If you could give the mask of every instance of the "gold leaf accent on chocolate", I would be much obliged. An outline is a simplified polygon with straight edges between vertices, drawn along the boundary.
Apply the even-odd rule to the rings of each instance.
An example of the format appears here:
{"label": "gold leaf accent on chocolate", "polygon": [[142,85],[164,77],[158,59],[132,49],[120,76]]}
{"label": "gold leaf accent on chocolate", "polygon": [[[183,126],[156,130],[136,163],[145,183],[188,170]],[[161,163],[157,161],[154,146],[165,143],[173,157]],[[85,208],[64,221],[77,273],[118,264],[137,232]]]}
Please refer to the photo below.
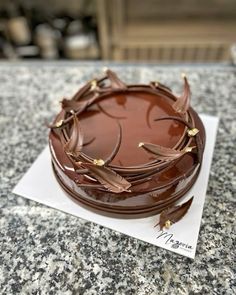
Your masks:
{"label": "gold leaf accent on chocolate", "polygon": [[83,135],[78,118],[77,118],[76,114],[73,114],[73,124],[71,128],[71,134],[70,138],[67,142],[64,147],[65,151],[71,155],[78,157],[80,151],[81,151],[83,144]]}
{"label": "gold leaf accent on chocolate", "polygon": [[94,165],[103,166],[105,164],[104,160],[100,159],[94,159],[93,162]]}
{"label": "gold leaf accent on chocolate", "polygon": [[147,151],[151,153],[156,155],[158,159],[166,161],[178,158],[185,154],[186,152],[190,152],[192,150],[186,148],[182,150],[176,150],[158,145],[157,145],[150,143],[140,143],[139,146],[140,147],[144,148]]}
{"label": "gold leaf accent on chocolate", "polygon": [[196,148],[194,147],[186,147],[186,149],[185,147],[183,151],[187,152],[185,153],[192,152],[193,148]]}
{"label": "gold leaf accent on chocolate", "polygon": [[131,184],[124,178],[120,175],[114,171],[108,168],[109,167],[95,165],[88,163],[83,163],[82,165],[83,167],[88,169],[92,176],[93,176],[107,189],[112,192],[116,193],[120,193],[124,191],[130,191],[128,190],[131,186]]}
{"label": "gold leaf accent on chocolate", "polygon": [[95,90],[97,87],[97,80],[92,80],[91,83],[91,90]]}
{"label": "gold leaf accent on chocolate", "polygon": [[158,223],[155,226],[159,225],[161,230],[163,229],[163,227],[169,228],[171,225],[171,224],[175,223],[184,217],[189,209],[192,203],[194,197],[192,196],[189,200],[184,203],[180,205],[174,206],[172,206],[162,211],[160,215],[160,219]]}
{"label": "gold leaf accent on chocolate", "polygon": [[188,136],[193,137],[200,131],[196,128],[192,128],[194,129],[190,129],[187,131],[188,135]]}
{"label": "gold leaf accent on chocolate", "polygon": [[62,120],[58,120],[60,121],[56,122],[55,126],[58,128],[61,127],[64,121]]}
{"label": "gold leaf accent on chocolate", "polygon": [[189,108],[190,102],[190,87],[187,79],[186,76],[183,77],[184,81],[184,91],[182,95],[178,98],[177,99],[172,106],[175,111],[181,114],[185,114]]}
{"label": "gold leaf accent on chocolate", "polygon": [[171,227],[172,223],[170,220],[167,220],[165,223],[165,228],[169,229]]}

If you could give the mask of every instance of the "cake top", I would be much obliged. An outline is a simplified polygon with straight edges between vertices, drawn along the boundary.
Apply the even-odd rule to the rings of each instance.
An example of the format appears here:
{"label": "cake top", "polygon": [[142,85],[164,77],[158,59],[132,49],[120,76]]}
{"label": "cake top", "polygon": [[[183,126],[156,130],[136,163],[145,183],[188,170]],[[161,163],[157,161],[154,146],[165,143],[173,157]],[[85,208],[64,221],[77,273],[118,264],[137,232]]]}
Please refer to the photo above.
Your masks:
{"label": "cake top", "polygon": [[182,95],[177,96],[166,86],[157,82],[151,82],[147,85],[127,85],[117,77],[115,73],[110,70],[106,70],[105,75],[101,78],[90,81],[75,94],[70,100],[62,99],[62,109],[51,128],[54,137],[58,138],[61,145],[55,148],[55,152],[63,155],[64,162],[78,177],[78,185],[84,187],[95,188],[115,193],[132,192],[140,184],[150,181],[152,175],[167,168],[173,167],[181,159],[186,158],[185,164],[194,167],[201,162],[202,152],[203,147],[199,135],[199,131],[195,126],[194,118],[190,109],[190,88],[186,76],[183,76],[184,88]]}

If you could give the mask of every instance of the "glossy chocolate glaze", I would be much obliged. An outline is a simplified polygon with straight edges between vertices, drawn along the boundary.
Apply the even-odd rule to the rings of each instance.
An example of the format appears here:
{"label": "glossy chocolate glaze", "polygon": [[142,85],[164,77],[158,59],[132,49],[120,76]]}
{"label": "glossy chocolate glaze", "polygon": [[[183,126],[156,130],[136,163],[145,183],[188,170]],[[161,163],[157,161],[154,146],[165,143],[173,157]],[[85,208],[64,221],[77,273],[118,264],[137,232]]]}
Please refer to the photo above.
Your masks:
{"label": "glossy chocolate glaze", "polygon": [[[95,159],[106,159],[112,151],[116,143],[118,134],[118,127],[117,122],[119,122],[122,130],[122,140],[120,148],[110,165],[116,167],[130,167],[152,163],[157,157],[138,147],[139,142],[149,142],[169,148],[180,148],[184,144],[188,146],[196,145],[195,139],[186,137],[187,127],[176,120],[154,121],[155,119],[165,117],[175,117],[191,119],[192,124],[200,131],[198,137],[203,147],[197,149],[202,156],[205,139],[204,128],[197,114],[190,108],[184,116],[177,113],[172,107],[174,100],[172,95],[167,92],[155,92],[151,89],[139,86],[135,88],[112,92],[98,100],[78,115],[84,135],[84,143],[88,142],[82,149],[83,153]],[[150,215],[158,213],[181,198],[191,187],[195,181],[200,169],[199,159],[196,152],[186,154],[171,165],[167,166],[164,171],[153,173],[148,180],[131,186],[131,192],[114,193],[101,188],[81,187],[77,184],[92,183],[86,175],[75,172],[74,166],[65,152],[61,139],[56,130],[51,130],[49,138],[49,143],[52,156],[52,161],[55,174],[60,184],[72,198],[91,208],[112,214],[116,214],[133,217]],[[63,109],[54,122],[66,117]],[[67,128],[71,128],[70,122]]]}
{"label": "glossy chocolate glaze", "polygon": [[175,115],[171,105],[166,103],[165,97],[143,92],[128,92],[126,93],[117,93],[111,97],[107,97],[91,107],[85,112],[80,115],[80,120],[85,136],[85,142],[92,138],[96,138],[92,143],[84,147],[84,152],[93,157],[99,159],[106,159],[111,152],[116,142],[118,130],[117,125],[118,120],[122,128],[122,142],[118,153],[112,163],[121,166],[133,166],[146,163],[156,158],[138,147],[139,142],[150,142],[168,147],[174,147],[181,137],[184,130],[184,126],[177,122],[171,121],[165,121],[155,122],[154,119],[166,116]]}

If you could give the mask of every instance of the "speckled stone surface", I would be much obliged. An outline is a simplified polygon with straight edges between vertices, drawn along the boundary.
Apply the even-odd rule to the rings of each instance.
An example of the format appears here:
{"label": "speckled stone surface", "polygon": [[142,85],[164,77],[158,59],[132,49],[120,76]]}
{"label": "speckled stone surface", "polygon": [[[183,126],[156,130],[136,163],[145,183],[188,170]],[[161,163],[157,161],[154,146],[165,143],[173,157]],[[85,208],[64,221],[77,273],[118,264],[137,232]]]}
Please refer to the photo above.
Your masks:
{"label": "speckled stone surface", "polygon": [[11,193],[12,189],[31,165],[46,144],[48,131],[44,126],[44,120],[50,120],[59,110],[58,102],[63,97],[70,97],[82,83],[101,72],[102,64],[57,63],[49,64],[38,63],[9,65],[3,62],[0,66],[0,194],[0,294],[84,294],[88,295],[99,294],[153,294],[235,294],[235,206],[236,184],[236,68],[223,66],[201,67],[168,67],[121,65],[110,66],[129,82],[147,82],[151,80],[158,80],[169,85],[177,92],[181,90],[180,72],[184,71],[188,75],[192,91],[192,103],[197,111],[220,116],[220,122],[204,210],[195,261],[86,221],[17,196]]}

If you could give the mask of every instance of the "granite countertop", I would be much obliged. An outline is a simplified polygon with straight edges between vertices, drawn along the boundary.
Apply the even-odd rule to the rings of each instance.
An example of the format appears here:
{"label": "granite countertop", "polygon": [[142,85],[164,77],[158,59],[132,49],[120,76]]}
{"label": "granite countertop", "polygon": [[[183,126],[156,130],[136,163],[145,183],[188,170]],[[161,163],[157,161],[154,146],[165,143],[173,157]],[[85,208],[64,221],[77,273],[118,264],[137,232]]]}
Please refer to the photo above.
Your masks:
{"label": "granite countertop", "polygon": [[236,178],[236,68],[228,66],[163,66],[107,65],[119,73],[121,77],[129,82],[147,82],[151,80],[157,80],[171,86],[177,92],[181,90],[180,72],[184,72],[188,75],[192,91],[192,104],[198,112],[220,116],[220,122],[200,232],[196,256],[194,261],[87,221],[58,211],[29,200],[16,196],[10,192],[46,145],[48,131],[44,125],[44,120],[50,120],[59,110],[59,101],[64,97],[70,97],[84,82],[101,73],[102,63],[38,63],[20,64],[0,63],[0,180],[0,294],[89,294],[141,294],[235,294],[235,206]]}

